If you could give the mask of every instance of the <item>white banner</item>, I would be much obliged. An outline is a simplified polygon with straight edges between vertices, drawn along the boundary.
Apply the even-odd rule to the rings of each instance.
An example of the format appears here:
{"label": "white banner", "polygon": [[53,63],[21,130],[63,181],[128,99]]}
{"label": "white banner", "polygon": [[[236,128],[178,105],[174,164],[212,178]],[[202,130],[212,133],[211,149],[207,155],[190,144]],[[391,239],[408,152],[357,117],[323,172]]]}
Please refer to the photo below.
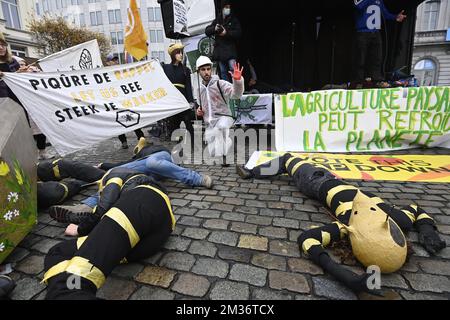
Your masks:
{"label": "white banner", "polygon": [[75,70],[81,70],[99,68],[103,67],[100,51],[97,40],[96,39],[75,46],[56,53],[39,60],[39,64],[44,72],[49,72]]}
{"label": "white banner", "polygon": [[157,121],[181,112],[189,108],[189,104],[181,93],[173,85],[165,75],[159,63],[153,60],[146,62],[140,62],[132,64],[113,66],[100,69],[74,71],[61,73],[5,73],[4,80],[16,95],[42,131],[49,139],[61,156],[90,146],[101,141],[151,124]]}
{"label": "white banner", "polygon": [[243,95],[240,100],[230,100],[230,106],[233,111],[236,118],[236,124],[272,124],[272,108],[273,98],[272,94],[259,94],[257,95]]}
{"label": "white banner", "polygon": [[187,11],[186,7],[185,0],[173,0],[173,4],[174,24],[174,32],[177,33],[183,34],[189,36],[189,34],[187,31]]}
{"label": "white banner", "polygon": [[450,87],[426,87],[416,88],[405,88],[376,89],[362,90],[338,90],[318,91],[306,93],[290,93],[286,95],[275,95],[275,101],[276,145],[277,151],[358,152],[369,152],[424,147],[439,147],[450,148]]}

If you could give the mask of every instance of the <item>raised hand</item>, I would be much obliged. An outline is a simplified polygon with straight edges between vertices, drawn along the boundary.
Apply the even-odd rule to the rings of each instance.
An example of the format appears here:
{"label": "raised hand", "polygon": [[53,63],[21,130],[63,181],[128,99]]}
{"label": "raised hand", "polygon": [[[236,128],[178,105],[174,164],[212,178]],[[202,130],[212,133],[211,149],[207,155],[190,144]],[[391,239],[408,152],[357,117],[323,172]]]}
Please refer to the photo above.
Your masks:
{"label": "raised hand", "polygon": [[233,70],[233,72],[229,71],[230,75],[232,76],[234,80],[240,80],[242,76],[243,68],[242,66],[241,69],[239,63],[234,63]]}
{"label": "raised hand", "polygon": [[408,17],[404,14],[404,10],[402,10],[397,16],[396,21],[399,22],[403,22],[403,20],[404,20]]}

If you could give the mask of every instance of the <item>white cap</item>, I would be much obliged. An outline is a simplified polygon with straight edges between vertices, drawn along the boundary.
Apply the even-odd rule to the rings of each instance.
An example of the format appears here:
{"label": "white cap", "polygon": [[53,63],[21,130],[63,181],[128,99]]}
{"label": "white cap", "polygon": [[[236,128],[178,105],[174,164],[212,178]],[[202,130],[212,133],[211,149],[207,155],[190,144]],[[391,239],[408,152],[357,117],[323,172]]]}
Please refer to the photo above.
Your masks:
{"label": "white cap", "polygon": [[213,63],[212,62],[208,57],[204,56],[201,56],[197,59],[196,64],[196,68],[197,70],[201,67],[205,65],[211,65],[211,67]]}

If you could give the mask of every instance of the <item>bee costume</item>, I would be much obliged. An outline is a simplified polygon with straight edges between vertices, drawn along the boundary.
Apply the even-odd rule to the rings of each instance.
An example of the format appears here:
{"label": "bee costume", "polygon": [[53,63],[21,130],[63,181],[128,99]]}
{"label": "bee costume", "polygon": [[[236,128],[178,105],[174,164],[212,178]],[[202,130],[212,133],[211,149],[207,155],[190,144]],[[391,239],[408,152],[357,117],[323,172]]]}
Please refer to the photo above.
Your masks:
{"label": "bee costume", "polygon": [[301,248],[313,261],[348,287],[357,292],[365,291],[375,293],[367,287],[367,280],[370,274],[358,275],[333,261],[325,251],[325,247],[345,237],[349,237],[354,255],[365,267],[378,266],[382,273],[392,273],[401,268],[405,262],[407,254],[407,244],[405,233],[411,230],[415,227],[419,234],[419,241],[427,251],[434,254],[445,247],[445,242],[440,239],[433,219],[422,209],[414,205],[397,208],[386,203],[380,198],[368,192],[363,192],[356,187],[338,179],[327,170],[306,163],[300,158],[287,153],[283,156],[249,170],[242,167],[237,168],[239,175],[244,178],[263,178],[288,172],[293,179],[299,190],[307,196],[319,201],[331,211],[336,220],[332,223],[306,231],[299,236],[298,241]]}
{"label": "bee costume", "polygon": [[99,205],[90,216],[81,222],[78,228],[78,233],[83,237],[62,242],[50,249],[44,261],[45,273],[43,281],[48,284],[46,299],[66,299],[85,300],[96,299],[96,292],[104,283],[106,278],[119,263],[124,262],[137,261],[148,257],[157,252],[168,238],[175,226],[175,221],[169,199],[164,188],[151,178],[137,171],[121,168],[108,171],[102,179],[100,188],[101,192]]}

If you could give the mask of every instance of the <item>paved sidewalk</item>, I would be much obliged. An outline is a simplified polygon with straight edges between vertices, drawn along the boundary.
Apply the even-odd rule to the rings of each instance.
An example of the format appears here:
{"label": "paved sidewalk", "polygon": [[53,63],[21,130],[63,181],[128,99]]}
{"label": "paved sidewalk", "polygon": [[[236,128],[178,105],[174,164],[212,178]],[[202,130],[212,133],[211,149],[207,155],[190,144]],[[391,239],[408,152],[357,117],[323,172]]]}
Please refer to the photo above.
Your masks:
{"label": "paved sidewalk", "polygon": [[[321,204],[305,197],[298,191],[288,177],[279,177],[268,180],[242,180],[235,172],[234,166],[225,169],[218,166],[186,165],[215,177],[215,187],[211,190],[193,188],[171,181],[165,181],[178,223],[175,232],[160,253],[141,262],[117,267],[98,293],[99,297],[107,299],[228,299],[233,300],[262,299],[359,299],[356,295],[335,281],[301,253],[296,242],[298,235],[312,226],[319,226],[332,221]],[[408,236],[412,253],[404,267],[394,274],[382,276],[382,286],[389,291],[389,299],[450,299],[450,247],[443,250],[439,255],[432,257],[419,245],[417,233],[412,231]],[[18,300],[43,299],[47,288],[42,284],[44,256],[52,246],[64,239],[64,224],[56,223],[46,212],[40,212],[38,223],[30,234],[24,239],[6,261],[15,263],[14,271],[11,275],[18,283],[11,297]],[[421,206],[435,218],[442,237],[450,245],[450,184],[381,182],[355,182],[362,190],[373,192],[392,204],[403,205],[414,203]],[[122,150],[116,138],[88,150],[77,153],[70,158],[93,164],[108,160],[119,161],[129,159],[133,148]],[[450,154],[450,150],[433,149],[394,152],[398,154]],[[341,259],[346,247],[341,245],[328,251],[337,259]],[[76,196],[67,204],[76,203],[96,191],[92,188]],[[356,271],[363,271],[352,258],[343,262]],[[130,146],[137,141],[133,133],[128,138]]]}

